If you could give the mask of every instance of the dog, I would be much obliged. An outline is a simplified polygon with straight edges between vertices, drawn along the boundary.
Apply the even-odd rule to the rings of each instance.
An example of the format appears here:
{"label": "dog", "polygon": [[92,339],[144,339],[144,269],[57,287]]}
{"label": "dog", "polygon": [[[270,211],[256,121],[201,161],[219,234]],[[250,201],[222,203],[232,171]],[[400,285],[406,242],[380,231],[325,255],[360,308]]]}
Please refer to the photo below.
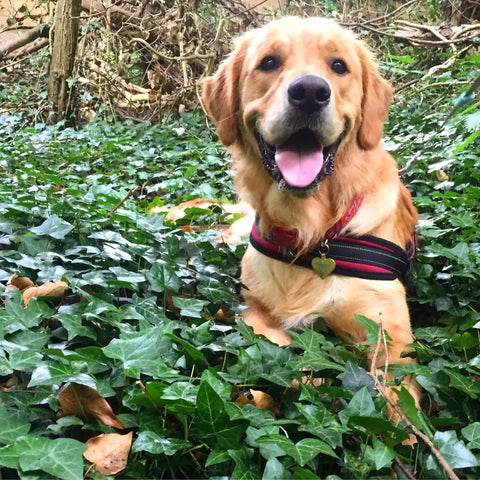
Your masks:
{"label": "dog", "polygon": [[[392,88],[381,76],[368,47],[351,32],[329,19],[286,17],[245,34],[237,40],[233,51],[213,75],[203,81],[202,97],[209,116],[215,124],[219,139],[232,155],[235,186],[241,198],[253,206],[257,216],[242,264],[243,295],[246,305],[244,320],[257,333],[282,346],[292,343],[288,331],[311,326],[321,316],[336,335],[348,342],[366,343],[367,332],[354,315],[359,314],[381,323],[392,339],[385,350],[381,344],[375,364],[414,363],[409,345],[413,340],[403,280],[413,248],[412,235],[418,216],[409,192],[399,179],[397,163],[382,145],[383,126],[392,97]],[[421,389],[413,377],[407,376],[403,381],[418,405]]]}

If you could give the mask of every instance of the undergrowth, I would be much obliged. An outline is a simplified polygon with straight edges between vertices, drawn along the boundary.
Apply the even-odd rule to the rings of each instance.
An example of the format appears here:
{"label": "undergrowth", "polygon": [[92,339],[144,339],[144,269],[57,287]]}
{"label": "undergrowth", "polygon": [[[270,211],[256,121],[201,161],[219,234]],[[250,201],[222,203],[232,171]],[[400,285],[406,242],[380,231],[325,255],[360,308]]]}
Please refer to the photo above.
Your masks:
{"label": "undergrowth", "polygon": [[[234,201],[227,158],[200,114],[187,114],[159,125],[97,120],[77,130],[40,124],[25,128],[19,116],[0,117],[0,246],[2,293],[0,356],[0,464],[2,477],[81,479],[88,468],[88,478],[107,478],[82,457],[86,441],[103,433],[134,434],[126,468],[115,476],[126,478],[376,478],[404,477],[395,456],[418,478],[445,478],[445,474],[423,442],[412,448],[401,444],[407,435],[403,423],[395,424],[385,416],[385,401],[379,397],[367,372],[365,356],[343,345],[324,327],[295,333],[292,348],[281,348],[256,335],[240,321],[239,264],[246,245],[217,244],[212,226],[225,220],[219,209],[192,209],[187,219],[202,226],[202,233],[188,233],[149,209],[163,203],[171,206],[199,196]],[[464,478],[479,478],[480,427],[479,262],[480,161],[476,139],[480,117],[477,104],[443,127],[444,111],[431,103],[438,98],[435,83],[454,79],[471,80],[470,68],[480,62],[473,54],[462,61],[457,72],[424,84],[423,94],[406,95],[393,106],[386,130],[386,146],[402,164],[419,151],[419,159],[404,177],[420,213],[417,259],[410,272],[408,287],[420,366],[389,366],[398,383],[413,370],[425,391],[421,413],[412,408],[410,396],[402,396],[401,404],[411,421],[430,438],[452,467]],[[60,398],[71,387],[89,386],[107,400],[120,424],[106,422],[87,412],[62,416]],[[24,309],[21,292],[5,286],[13,274],[41,284],[63,278],[69,288],[61,300],[52,296],[33,298]],[[326,382],[318,388],[306,383],[293,390],[291,384],[307,366]],[[397,57],[391,61],[408,72],[410,62]],[[266,409],[258,409],[258,398],[268,393]],[[442,98],[445,111],[453,98]]]}

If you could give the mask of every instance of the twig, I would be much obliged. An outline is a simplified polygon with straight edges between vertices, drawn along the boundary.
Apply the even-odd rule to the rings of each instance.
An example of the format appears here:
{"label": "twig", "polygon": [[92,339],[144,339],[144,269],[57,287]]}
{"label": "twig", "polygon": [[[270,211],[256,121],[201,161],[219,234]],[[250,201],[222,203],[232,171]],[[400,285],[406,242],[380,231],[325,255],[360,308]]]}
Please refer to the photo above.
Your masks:
{"label": "twig", "polygon": [[163,413],[152,397],[147,390],[145,386],[142,381],[138,380],[134,383],[142,389],[148,399],[152,404],[154,408],[160,415],[160,417]]}
{"label": "twig", "polygon": [[365,23],[356,23],[346,24],[340,23],[343,25],[354,27],[363,28],[376,34],[382,36],[386,36],[400,40],[406,41],[414,45],[439,46],[450,45],[469,41],[475,43],[473,40],[476,36],[458,38],[447,40],[439,40],[435,41],[413,38],[401,35],[397,33],[392,33],[380,30],[376,28],[370,26]]}
{"label": "twig", "polygon": [[405,423],[407,428],[419,438],[428,446],[440,465],[445,471],[450,480],[460,480],[438,449],[434,445],[430,438],[418,429],[408,418],[405,413],[397,403],[393,400],[385,387],[378,379],[376,372],[376,362],[378,355],[380,342],[384,335],[384,330],[382,322],[380,320],[377,343],[374,354],[372,358],[370,371],[368,373],[374,382],[375,386],[378,391],[391,407]]}
{"label": "twig", "polygon": [[189,83],[188,79],[187,64],[186,60],[184,58],[184,49],[183,32],[179,32],[177,37],[178,41],[179,49],[181,55],[179,55],[183,58],[181,61],[181,66],[183,77],[183,87],[187,87]]}
{"label": "twig", "polygon": [[127,199],[139,190],[143,190],[149,181],[150,180],[146,180],[141,186],[138,185],[132,189],[130,189],[126,195],[118,202],[108,214],[108,218],[109,217],[119,208],[125,203]]}
{"label": "twig", "polygon": [[418,0],[410,0],[397,8],[391,12],[387,13],[384,15],[373,19],[367,22],[368,23],[375,23],[378,21],[386,21],[386,19],[393,16],[400,11],[408,6],[418,2]]}
{"label": "twig", "polygon": [[480,24],[476,24],[462,25],[463,28],[459,29],[458,31],[453,33],[452,38],[453,39],[455,39],[461,35],[471,30],[480,30]]}
{"label": "twig", "polygon": [[445,70],[451,67],[455,62],[458,57],[470,49],[470,45],[468,45],[459,51],[452,44],[452,48],[455,53],[445,62],[439,65],[433,67],[429,69],[427,73],[420,80],[425,80],[440,70]]}
{"label": "twig", "polygon": [[413,166],[416,163],[420,156],[420,150],[413,155],[403,168],[399,169],[398,171],[398,175],[401,176],[408,172]]}
{"label": "twig", "polygon": [[394,460],[394,461],[407,477],[411,480],[416,480],[415,476],[411,473],[405,465],[400,459],[399,457],[395,457]]}
{"label": "twig", "polygon": [[102,69],[98,66],[92,62],[87,62],[87,68],[96,73],[104,77],[113,82],[117,82],[123,86],[126,90],[130,90],[142,94],[149,94],[150,90],[128,82],[117,74]]}
{"label": "twig", "polygon": [[445,37],[432,26],[428,25],[424,25],[411,22],[402,20],[398,20],[397,23],[410,27],[421,30],[425,30],[431,33],[441,41],[447,41],[449,40]]}
{"label": "twig", "polygon": [[134,42],[142,44],[146,47],[153,53],[159,57],[169,61],[185,61],[197,59],[207,59],[215,57],[215,54],[211,53],[205,54],[195,54],[191,55],[170,57],[157,50],[142,38],[134,37],[128,43],[134,43]]}
{"label": "twig", "polygon": [[[372,19],[370,20],[366,20],[363,25],[367,24],[371,24],[383,21],[385,22],[387,18],[394,16],[397,13],[403,9],[413,4],[418,2],[418,0],[411,0],[403,4],[394,10],[383,15]],[[341,24],[344,26],[357,26],[360,24],[356,23],[352,23],[342,22]]]}

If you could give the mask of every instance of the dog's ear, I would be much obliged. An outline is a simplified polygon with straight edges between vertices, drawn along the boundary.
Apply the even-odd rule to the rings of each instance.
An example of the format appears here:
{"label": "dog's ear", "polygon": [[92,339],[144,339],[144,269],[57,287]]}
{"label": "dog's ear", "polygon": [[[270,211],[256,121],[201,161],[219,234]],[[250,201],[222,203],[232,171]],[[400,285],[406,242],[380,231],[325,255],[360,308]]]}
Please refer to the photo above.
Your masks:
{"label": "dog's ear", "polygon": [[235,143],[241,135],[238,116],[240,107],[240,81],[241,73],[245,57],[247,45],[246,38],[242,38],[228,58],[222,62],[214,76],[206,78],[202,83],[202,99],[209,116],[216,126],[218,136],[223,145],[227,147]]}
{"label": "dog's ear", "polygon": [[383,133],[383,124],[388,115],[388,110],[392,97],[392,88],[381,76],[369,50],[364,44],[358,44],[357,47],[362,69],[362,83],[363,87],[362,108],[360,124],[358,132],[358,142],[361,148],[368,150],[374,148],[381,140]]}

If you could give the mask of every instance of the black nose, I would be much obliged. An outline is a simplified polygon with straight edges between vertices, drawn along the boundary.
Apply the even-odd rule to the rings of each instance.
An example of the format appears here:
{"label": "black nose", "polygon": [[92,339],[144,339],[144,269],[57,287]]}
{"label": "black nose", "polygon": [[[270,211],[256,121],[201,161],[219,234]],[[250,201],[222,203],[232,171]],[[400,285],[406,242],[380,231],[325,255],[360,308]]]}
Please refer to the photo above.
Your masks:
{"label": "black nose", "polygon": [[323,78],[315,75],[306,75],[304,76],[298,77],[292,81],[288,87],[288,100],[291,105],[299,109],[303,112],[308,114],[320,111],[323,108],[329,103],[331,92],[330,86],[328,84]]}

